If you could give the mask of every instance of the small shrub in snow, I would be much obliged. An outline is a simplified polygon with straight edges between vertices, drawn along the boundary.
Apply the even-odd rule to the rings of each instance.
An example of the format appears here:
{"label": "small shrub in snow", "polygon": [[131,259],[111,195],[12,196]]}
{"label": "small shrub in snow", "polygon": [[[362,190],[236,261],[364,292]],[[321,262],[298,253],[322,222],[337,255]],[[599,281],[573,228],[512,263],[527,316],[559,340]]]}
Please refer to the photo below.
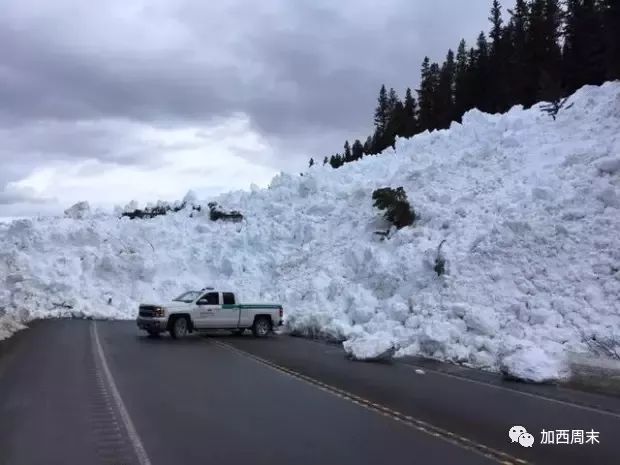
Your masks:
{"label": "small shrub in snow", "polygon": [[445,242],[445,240],[443,240],[438,247],[436,256],[435,261],[434,271],[436,272],[438,276],[443,276],[441,275],[445,274],[446,269],[445,264],[446,266],[446,261],[444,257],[441,252],[441,248]]}
{"label": "small shrub in snow", "polygon": [[389,238],[390,234],[390,229],[383,231],[375,231],[373,234],[377,236],[378,236],[380,241],[384,241],[384,240]]}
{"label": "small shrub in snow", "polygon": [[442,276],[445,272],[445,260],[442,256],[438,256],[436,260],[434,270],[437,274],[438,276]]}
{"label": "small shrub in snow", "polygon": [[386,187],[375,190],[372,195],[374,202],[373,206],[381,210],[386,210],[384,217],[399,229],[412,224],[415,219],[415,213],[411,208],[404,190],[401,186],[396,189]]}
{"label": "small shrub in snow", "polygon": [[221,209],[221,208],[216,202],[212,202],[208,204],[210,211],[210,220],[213,221],[222,220],[229,221],[238,222],[243,220],[243,216],[240,212],[236,211],[227,212]]}
{"label": "small shrub in snow", "polygon": [[[563,98],[559,97],[550,102],[540,107],[542,112],[549,114],[555,121],[559,112],[564,106],[569,97]],[[572,104],[565,108],[568,109],[574,105]]]}

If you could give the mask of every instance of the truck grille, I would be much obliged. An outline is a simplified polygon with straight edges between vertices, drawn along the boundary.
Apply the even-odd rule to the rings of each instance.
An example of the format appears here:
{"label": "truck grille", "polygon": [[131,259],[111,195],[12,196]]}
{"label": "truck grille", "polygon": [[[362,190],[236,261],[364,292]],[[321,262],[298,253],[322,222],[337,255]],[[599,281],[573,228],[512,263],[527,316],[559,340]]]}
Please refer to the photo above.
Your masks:
{"label": "truck grille", "polygon": [[154,312],[157,307],[153,306],[140,306],[139,309],[139,316],[144,317],[153,317]]}

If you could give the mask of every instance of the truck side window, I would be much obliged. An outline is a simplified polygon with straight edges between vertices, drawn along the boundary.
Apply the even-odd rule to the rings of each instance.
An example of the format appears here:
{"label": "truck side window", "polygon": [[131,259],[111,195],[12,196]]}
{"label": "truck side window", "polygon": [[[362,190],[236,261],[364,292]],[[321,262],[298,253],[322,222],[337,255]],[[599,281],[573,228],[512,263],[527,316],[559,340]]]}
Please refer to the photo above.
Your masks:
{"label": "truck side window", "polygon": [[200,300],[203,304],[210,305],[218,305],[219,303],[219,296],[217,292],[211,292],[204,295],[203,296]]}
{"label": "truck side window", "polygon": [[233,293],[225,293],[227,292],[223,293],[223,304],[235,304],[235,298]]}

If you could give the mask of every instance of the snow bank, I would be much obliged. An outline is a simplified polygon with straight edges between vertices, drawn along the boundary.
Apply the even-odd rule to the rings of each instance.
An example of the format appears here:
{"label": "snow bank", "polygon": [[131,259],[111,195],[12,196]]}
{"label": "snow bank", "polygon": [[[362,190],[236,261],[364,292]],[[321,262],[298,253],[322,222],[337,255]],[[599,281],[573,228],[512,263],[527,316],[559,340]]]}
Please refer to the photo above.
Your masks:
{"label": "snow bank", "polygon": [[[148,220],[129,220],[99,214],[76,218],[25,220],[0,225],[0,312],[18,322],[40,317],[83,315],[133,319],[139,302],[168,299],[186,289],[213,285],[238,290],[244,300],[282,301],[291,331],[350,342],[345,347],[362,358],[377,356],[393,343],[398,355],[418,354],[493,370],[504,370],[529,379],[549,379],[561,376],[564,353],[587,353],[586,337],[620,342],[620,177],[617,161],[620,156],[620,83],[578,90],[555,120],[535,108],[525,111],[517,106],[504,115],[489,115],[473,110],[449,130],[427,133],[397,143],[396,149],[337,169],[315,165],[304,177],[282,174],[274,178],[268,189],[229,193],[214,200],[224,208],[238,210],[246,217],[242,223],[211,222],[206,208],[190,217],[191,209]],[[387,227],[372,206],[371,191],[382,186],[403,186],[420,219],[412,226],[393,233],[387,241],[372,233]],[[446,273],[439,278],[434,270],[437,247],[442,242]]]}

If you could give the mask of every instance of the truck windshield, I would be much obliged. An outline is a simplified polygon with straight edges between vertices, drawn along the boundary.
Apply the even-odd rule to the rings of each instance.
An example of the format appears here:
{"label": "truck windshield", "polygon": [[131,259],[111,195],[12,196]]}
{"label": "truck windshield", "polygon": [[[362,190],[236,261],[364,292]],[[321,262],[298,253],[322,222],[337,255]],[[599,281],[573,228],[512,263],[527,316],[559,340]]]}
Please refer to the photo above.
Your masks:
{"label": "truck windshield", "polygon": [[188,291],[173,299],[173,301],[178,301],[182,302],[189,303],[193,302],[200,294],[200,291]]}

